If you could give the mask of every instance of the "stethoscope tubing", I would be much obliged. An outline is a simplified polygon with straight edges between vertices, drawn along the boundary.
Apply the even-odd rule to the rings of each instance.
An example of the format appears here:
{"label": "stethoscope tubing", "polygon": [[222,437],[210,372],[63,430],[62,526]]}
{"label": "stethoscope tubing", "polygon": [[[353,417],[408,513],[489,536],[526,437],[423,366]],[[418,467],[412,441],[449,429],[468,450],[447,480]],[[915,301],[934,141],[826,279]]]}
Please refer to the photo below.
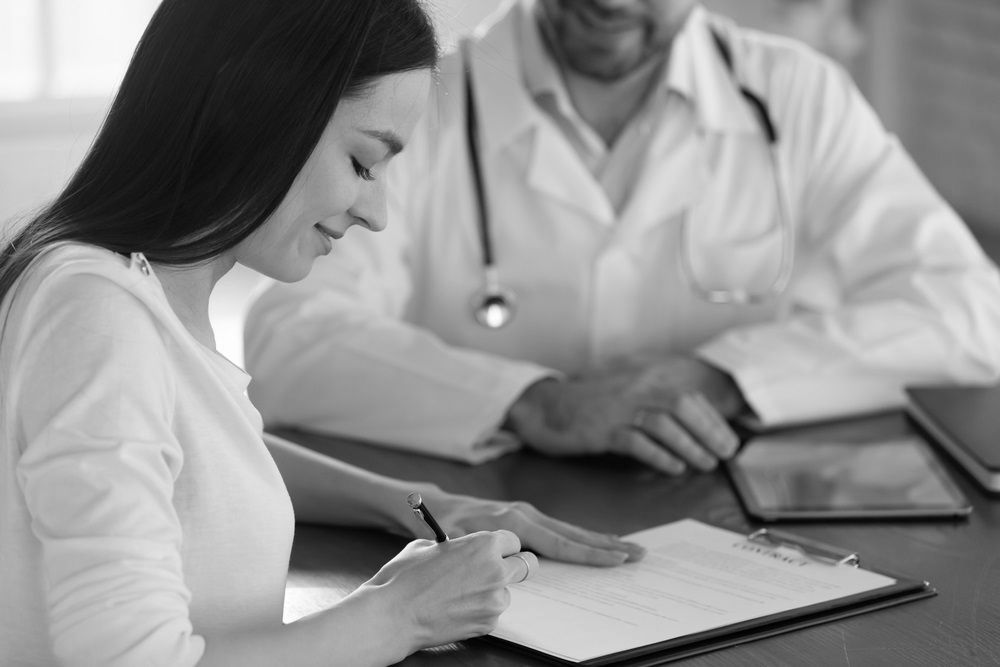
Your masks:
{"label": "stethoscope tubing", "polygon": [[[679,263],[683,280],[698,298],[714,304],[756,305],[774,300],[788,288],[794,267],[795,231],[791,216],[791,206],[784,184],[779,155],[779,134],[768,107],[762,98],[739,82],[730,48],[718,31],[713,29],[711,33],[720,56],[736,82],[740,93],[754,113],[766,138],[774,179],[782,241],[778,270],[773,281],[766,290],[755,292],[743,288],[719,289],[705,287],[698,278],[689,256],[689,213],[685,213],[680,226]],[[489,329],[503,328],[513,318],[515,298],[513,291],[502,286],[497,270],[487,194],[483,175],[477,109],[471,69],[472,56],[470,43],[467,38],[460,41],[465,91],[466,139],[477,212],[483,283],[474,296],[471,306],[475,320]]]}
{"label": "stethoscope tubing", "polygon": [[474,97],[474,91],[471,70],[471,50],[468,38],[460,41],[463,64],[465,99],[466,132],[470,166],[477,208],[479,235],[482,256],[481,261],[485,268],[495,267],[489,208],[482,170],[481,151],[477,107]]}

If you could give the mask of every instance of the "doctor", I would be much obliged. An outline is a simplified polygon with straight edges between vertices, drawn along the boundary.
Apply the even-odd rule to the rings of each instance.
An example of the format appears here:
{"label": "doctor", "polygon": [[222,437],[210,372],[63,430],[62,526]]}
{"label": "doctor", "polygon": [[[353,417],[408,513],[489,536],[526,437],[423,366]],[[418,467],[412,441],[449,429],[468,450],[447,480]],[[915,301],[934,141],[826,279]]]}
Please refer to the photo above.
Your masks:
{"label": "doctor", "polygon": [[743,30],[688,0],[520,0],[509,3],[443,63],[433,103],[414,139],[387,174],[376,168],[367,175],[388,188],[390,225],[382,235],[353,234],[302,283],[272,287],[252,307],[246,325],[246,354],[253,398],[269,424],[288,424],[474,462],[524,444],[551,455],[619,452],[670,474],[711,469],[738,447],[727,421],[740,416],[771,426],[901,406],[906,383],[992,381],[1000,371],[1000,283],[996,269],[838,66],[800,44]]}

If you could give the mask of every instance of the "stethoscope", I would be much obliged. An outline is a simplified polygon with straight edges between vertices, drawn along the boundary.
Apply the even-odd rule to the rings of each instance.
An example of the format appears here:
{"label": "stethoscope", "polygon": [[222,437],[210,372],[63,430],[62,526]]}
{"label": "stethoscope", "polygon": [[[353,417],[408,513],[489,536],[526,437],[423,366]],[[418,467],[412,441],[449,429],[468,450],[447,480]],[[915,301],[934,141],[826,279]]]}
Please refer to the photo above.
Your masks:
{"label": "stethoscope", "polygon": [[[678,249],[678,262],[683,280],[695,296],[711,304],[757,305],[771,302],[781,295],[787,287],[791,277],[794,259],[794,227],[791,222],[790,206],[782,179],[778,151],[778,134],[766,104],[759,96],[738,82],[729,45],[712,29],[712,37],[723,61],[739,87],[739,91],[754,112],[766,137],[778,205],[779,225],[782,236],[781,253],[775,277],[767,288],[757,291],[737,287],[724,289],[707,287],[698,276],[691,261],[689,233],[689,211],[684,212],[680,225],[680,241]],[[516,314],[517,302],[514,292],[501,284],[496,266],[487,200],[481,165],[477,112],[472,83],[469,40],[461,40],[465,89],[466,135],[476,201],[483,278],[481,287],[473,295],[471,306],[475,321],[487,329],[498,329],[507,325]]]}

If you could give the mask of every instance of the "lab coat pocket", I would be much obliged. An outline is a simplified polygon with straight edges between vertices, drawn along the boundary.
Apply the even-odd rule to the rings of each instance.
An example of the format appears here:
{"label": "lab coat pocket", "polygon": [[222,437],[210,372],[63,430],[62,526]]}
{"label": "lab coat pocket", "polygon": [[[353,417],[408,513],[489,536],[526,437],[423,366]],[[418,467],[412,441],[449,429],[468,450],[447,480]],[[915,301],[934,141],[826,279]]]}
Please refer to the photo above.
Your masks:
{"label": "lab coat pocket", "polygon": [[787,232],[777,220],[764,221],[758,220],[748,224],[741,224],[724,234],[708,229],[701,230],[691,229],[681,250],[688,253],[688,264],[693,272],[693,278],[702,288],[710,290],[737,290],[764,293],[770,290],[781,271]]}

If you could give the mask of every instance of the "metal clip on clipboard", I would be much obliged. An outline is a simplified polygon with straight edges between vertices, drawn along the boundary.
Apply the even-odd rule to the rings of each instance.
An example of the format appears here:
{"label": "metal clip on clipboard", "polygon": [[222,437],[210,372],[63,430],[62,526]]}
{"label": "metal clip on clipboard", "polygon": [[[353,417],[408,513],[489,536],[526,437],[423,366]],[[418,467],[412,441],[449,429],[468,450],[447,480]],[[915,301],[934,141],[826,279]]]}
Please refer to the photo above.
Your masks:
{"label": "metal clip on clipboard", "polygon": [[747,541],[774,547],[791,548],[812,559],[836,565],[848,565],[854,567],[860,567],[860,557],[857,553],[845,551],[818,541],[794,535],[778,530],[762,528],[747,535]]}

